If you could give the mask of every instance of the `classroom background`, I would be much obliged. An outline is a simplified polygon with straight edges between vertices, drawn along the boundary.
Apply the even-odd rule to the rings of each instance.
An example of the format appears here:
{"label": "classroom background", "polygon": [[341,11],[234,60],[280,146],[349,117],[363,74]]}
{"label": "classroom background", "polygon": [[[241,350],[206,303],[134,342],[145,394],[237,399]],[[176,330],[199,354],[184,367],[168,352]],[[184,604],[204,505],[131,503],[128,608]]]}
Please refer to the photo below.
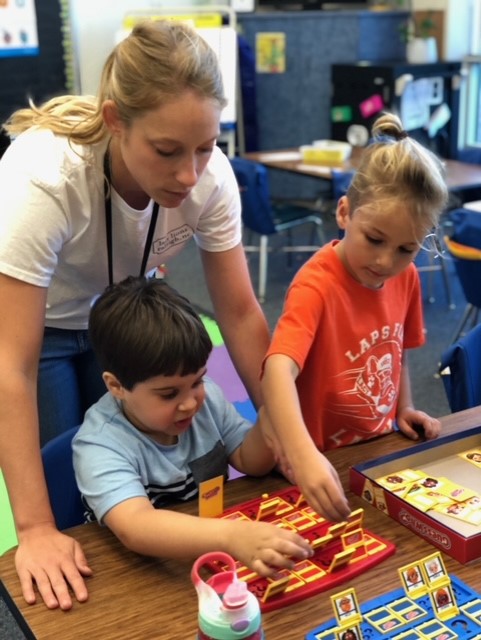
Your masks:
{"label": "classroom background", "polygon": [[[359,68],[402,69],[404,75],[421,63],[408,63],[405,27],[413,19],[431,21],[429,35],[436,40],[436,58],[425,63],[435,73],[453,65],[456,71],[446,84],[456,91],[444,93],[438,106],[448,100],[449,115],[425,142],[447,157],[481,164],[481,134],[476,120],[479,95],[473,94],[471,82],[479,71],[478,49],[481,45],[481,0],[388,0],[384,2],[298,2],[235,0],[228,2],[162,2],[162,13],[178,11],[180,4],[195,11],[200,7],[215,11],[219,4],[226,7],[228,19],[238,34],[239,45],[232,69],[237,75],[234,115],[226,122],[221,141],[234,139],[234,153],[296,148],[320,139],[333,139],[332,99],[335,89],[332,83],[332,66],[342,64]],[[4,37],[0,47],[0,118],[3,122],[14,109],[24,106],[29,96],[36,102],[61,93],[95,93],[100,67],[124,26],[125,16],[130,13],[152,16],[159,13],[158,3],[138,0],[119,0],[101,7],[92,0],[33,0],[23,3],[26,12],[22,39]],[[453,304],[449,306],[440,271],[422,275],[427,345],[411,354],[411,372],[416,405],[437,417],[450,412],[438,367],[439,361],[467,304],[448,255],[439,257],[448,261]],[[273,198],[299,202],[322,219],[326,240],[337,236],[333,212],[332,186],[328,180],[269,171],[271,191]],[[168,266],[167,280],[193,301],[215,333],[215,321],[198,263],[194,243]],[[275,250],[284,240],[276,237],[269,260],[268,291],[263,307],[272,329],[280,314],[286,288],[307,254],[295,254],[290,265],[285,255]],[[16,542],[6,492],[0,478],[0,554]],[[481,188],[455,191],[450,204],[452,208],[481,198]],[[424,131],[428,123],[422,120],[411,100],[395,108],[404,108]],[[260,56],[267,46],[273,54],[272,37],[281,47],[274,60],[261,61]],[[248,255],[254,283],[257,287],[258,254]],[[229,366],[219,354],[214,369],[222,385],[222,366]],[[296,244],[306,244],[305,230],[296,231]],[[0,155],[9,141],[0,135]],[[0,7],[6,18],[8,27],[8,8]],[[420,254],[420,265],[427,258]]]}

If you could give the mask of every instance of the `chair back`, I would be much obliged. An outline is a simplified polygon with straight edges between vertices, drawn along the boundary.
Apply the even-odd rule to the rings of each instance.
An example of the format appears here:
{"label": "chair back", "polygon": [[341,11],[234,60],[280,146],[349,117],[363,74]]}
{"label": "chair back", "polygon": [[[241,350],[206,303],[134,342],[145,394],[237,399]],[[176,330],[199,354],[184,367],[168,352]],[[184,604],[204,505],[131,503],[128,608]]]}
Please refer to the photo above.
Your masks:
{"label": "chair back", "polygon": [[45,475],[50,501],[57,525],[60,530],[82,524],[85,520],[85,511],[75,477],[73,465],[72,440],[79,427],[73,427],[45,444],[41,451]]}
{"label": "chair back", "polygon": [[[481,213],[466,209],[457,209],[450,213],[449,218],[452,223],[452,236],[446,240],[446,245],[452,259],[465,297],[468,303],[481,309],[481,252],[469,251],[470,247],[481,251]],[[456,248],[461,249],[456,252]]]}
{"label": "chair back", "polygon": [[331,173],[332,193],[333,198],[337,204],[339,198],[346,194],[355,173],[355,171],[346,171],[338,169],[332,169]]}
{"label": "chair back", "polygon": [[442,353],[440,369],[441,377],[443,381],[449,405],[452,412],[464,410],[481,404],[481,325],[477,325]]}
{"label": "chair back", "polygon": [[262,164],[244,158],[236,157],[229,158],[239,186],[242,209],[242,220],[245,227],[250,230],[262,235],[271,235],[277,232],[273,218],[267,170]]}

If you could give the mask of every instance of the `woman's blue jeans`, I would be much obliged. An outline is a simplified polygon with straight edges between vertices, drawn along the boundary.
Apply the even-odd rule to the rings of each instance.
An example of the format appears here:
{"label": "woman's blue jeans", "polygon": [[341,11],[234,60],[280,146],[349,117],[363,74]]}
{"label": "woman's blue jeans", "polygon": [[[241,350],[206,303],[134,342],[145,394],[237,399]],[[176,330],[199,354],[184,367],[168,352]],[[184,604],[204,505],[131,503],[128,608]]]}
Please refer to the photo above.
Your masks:
{"label": "woman's blue jeans", "polygon": [[48,328],[44,332],[44,337],[39,366],[38,387],[38,406],[40,426],[40,438],[42,446],[49,440],[70,428],[81,424],[86,410],[107,391],[101,376],[101,372],[89,343],[87,330],[70,330]]}

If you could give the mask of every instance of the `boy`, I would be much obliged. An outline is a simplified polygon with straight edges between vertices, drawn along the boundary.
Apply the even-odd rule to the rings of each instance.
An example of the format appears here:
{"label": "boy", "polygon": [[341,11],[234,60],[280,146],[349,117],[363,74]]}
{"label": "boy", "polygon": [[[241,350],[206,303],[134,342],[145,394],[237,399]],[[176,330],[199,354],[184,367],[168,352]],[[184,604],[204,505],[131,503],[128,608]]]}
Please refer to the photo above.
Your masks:
{"label": "boy", "polygon": [[199,482],[227,473],[228,463],[244,474],[261,475],[273,469],[274,459],[261,434],[260,424],[263,412],[254,426],[243,419],[211,380],[205,379],[207,359],[213,347],[204,325],[188,301],[161,280],[130,277],[119,284],[111,285],[95,303],[90,313],[89,332],[92,346],[100,364],[108,391],[88,412],[73,442],[74,464],[78,485],[91,513],[98,521],[107,525],[126,547],[141,554],[162,557],[196,557],[213,550],[225,551],[263,577],[272,574],[276,568],[293,566],[291,557],[305,558],[313,554],[303,537],[267,523],[200,518],[172,511],[166,507],[176,500],[187,500],[197,497]]}

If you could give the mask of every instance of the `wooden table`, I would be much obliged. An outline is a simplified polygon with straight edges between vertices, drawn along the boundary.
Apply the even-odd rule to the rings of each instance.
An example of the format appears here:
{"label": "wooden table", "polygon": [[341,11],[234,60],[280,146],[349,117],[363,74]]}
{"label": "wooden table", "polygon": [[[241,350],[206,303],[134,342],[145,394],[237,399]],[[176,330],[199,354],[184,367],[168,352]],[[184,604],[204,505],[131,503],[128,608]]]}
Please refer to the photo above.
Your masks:
{"label": "wooden table", "polygon": [[[70,532],[83,546],[95,575],[88,580],[90,598],[86,604],[76,603],[71,611],[49,610],[41,603],[31,606],[24,604],[14,566],[14,549],[0,557],[0,577],[38,640],[80,640],[95,637],[105,640],[195,639],[198,598],[190,580],[191,561],[172,561],[143,558],[128,551],[105,529],[94,523],[73,528]],[[355,588],[361,604],[384,593],[401,587],[396,568],[434,552],[435,548],[407,529],[347,491],[352,508],[365,507],[365,527],[394,542],[398,548],[396,553],[363,575],[356,577],[345,587],[338,587],[280,610],[264,614],[263,624],[267,639],[302,640],[306,633],[333,616],[329,595],[351,586]],[[347,490],[349,466],[391,452],[409,447],[411,442],[396,433],[377,440],[329,452],[328,456],[339,472],[344,486]],[[224,490],[226,507],[285,487],[285,482],[278,478],[268,477],[264,479],[243,478],[229,482]],[[463,566],[443,553],[448,572],[456,575],[481,594],[481,559]],[[481,406],[442,418],[444,435],[481,424]],[[191,503],[181,509],[193,513],[197,504]]]}
{"label": "wooden table", "polygon": [[[332,170],[351,171],[357,169],[362,151],[360,147],[354,147],[350,158],[342,164],[335,167],[313,164],[307,164],[302,161],[302,157],[299,151],[295,149],[288,149],[273,151],[266,151],[245,153],[243,157],[259,162],[267,167],[323,179],[332,180]],[[446,169],[446,181],[450,191],[455,191],[481,187],[481,165],[477,165],[448,159],[444,161]]]}

